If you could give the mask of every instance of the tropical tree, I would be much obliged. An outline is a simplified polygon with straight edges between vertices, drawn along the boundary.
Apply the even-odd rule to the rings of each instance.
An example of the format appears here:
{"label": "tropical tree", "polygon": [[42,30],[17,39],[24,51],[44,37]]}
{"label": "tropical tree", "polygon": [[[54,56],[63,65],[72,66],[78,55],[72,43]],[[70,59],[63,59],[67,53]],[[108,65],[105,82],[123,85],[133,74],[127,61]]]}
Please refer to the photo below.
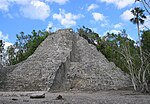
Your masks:
{"label": "tropical tree", "polygon": [[16,54],[15,50],[16,48],[12,45],[8,47],[7,50],[8,64],[9,65],[13,65],[17,63],[16,60]]}
{"label": "tropical tree", "polygon": [[142,56],[142,52],[141,41],[140,30],[140,26],[139,28],[140,24],[144,24],[144,19],[146,19],[146,16],[144,14],[144,10],[139,7],[135,7],[135,8],[131,10],[131,13],[135,16],[129,20],[132,22],[132,23],[137,25],[138,37],[139,41],[140,53],[142,61],[143,61]]}
{"label": "tropical tree", "polygon": [[[126,57],[129,57],[128,53],[130,53],[130,55],[134,57],[136,54],[137,49],[134,45],[135,43],[136,42],[132,40],[127,37],[128,36],[125,30],[121,31],[121,32],[117,34],[111,33],[107,33],[107,35],[103,37],[101,42],[100,43],[100,50],[105,56],[108,60],[113,62],[120,68],[125,72],[129,74],[130,74],[131,71],[129,70],[132,68],[129,68],[128,58]],[[137,65],[136,62],[136,57],[132,59],[135,59],[133,60],[135,65]]]}
{"label": "tropical tree", "polygon": [[24,32],[20,32],[20,34],[16,34],[17,42],[16,40],[15,44],[7,48],[9,49],[7,49],[8,55],[9,65],[16,64],[26,59],[31,55],[33,54],[33,53],[40,44],[49,34],[49,32],[45,31],[40,31],[42,30],[37,31],[33,30],[31,33],[31,36],[30,34],[26,35],[25,34]]}
{"label": "tropical tree", "polygon": [[147,31],[143,31],[142,35],[142,39],[141,42],[143,51],[149,54],[150,54],[150,30],[145,30]]}
{"label": "tropical tree", "polygon": [[[150,30],[146,30],[142,32],[142,40],[141,39],[142,49],[144,54],[145,54],[143,55],[145,59],[147,59],[148,64],[150,64]],[[150,75],[149,75],[148,80],[150,82]],[[150,72],[150,65],[148,69],[149,69],[149,72]],[[150,74],[150,73],[149,74]]]}
{"label": "tropical tree", "polygon": [[2,64],[2,56],[4,48],[4,44],[2,40],[0,40],[0,64]]}
{"label": "tropical tree", "polygon": [[[98,50],[102,52],[108,60],[113,62],[120,68],[125,72],[129,74],[134,88],[137,91],[142,91],[147,92],[149,91],[147,85],[148,79],[149,81],[150,75],[149,65],[148,57],[144,57],[145,55],[145,51],[141,57],[139,50],[140,50],[139,45],[134,45],[137,43],[133,40],[129,39],[127,34],[125,30],[124,30],[117,34],[111,33],[109,33],[101,38],[94,35],[90,29],[84,27],[79,29],[78,30],[79,35],[86,39],[89,43],[91,43],[96,46]],[[143,44],[146,44],[146,50],[148,44],[142,41]],[[94,44],[91,40],[94,40],[95,42]],[[145,37],[147,37],[146,35]],[[142,60],[141,58],[142,57]]]}
{"label": "tropical tree", "polygon": [[[139,44],[140,53],[139,57],[140,55],[140,60],[141,60],[139,64],[140,64],[140,67],[138,71],[137,77],[136,81],[137,79],[137,83],[136,83],[138,90],[141,90],[143,92],[148,92],[148,88],[147,83],[146,73],[148,73],[149,63],[147,63],[147,57],[145,60],[143,54],[141,41],[140,30],[140,26],[138,25],[143,24],[144,24],[144,19],[146,19],[146,16],[144,14],[144,10],[139,7],[135,7],[135,8],[131,10],[131,13],[135,16],[129,20],[132,22],[132,23],[137,25],[138,34]],[[135,90],[137,90],[136,88]]]}
{"label": "tropical tree", "polygon": [[85,39],[91,44],[96,45],[96,43],[97,43],[102,39],[98,36],[100,35],[96,33],[89,28],[88,28],[84,26],[78,29],[77,30],[79,35]]}

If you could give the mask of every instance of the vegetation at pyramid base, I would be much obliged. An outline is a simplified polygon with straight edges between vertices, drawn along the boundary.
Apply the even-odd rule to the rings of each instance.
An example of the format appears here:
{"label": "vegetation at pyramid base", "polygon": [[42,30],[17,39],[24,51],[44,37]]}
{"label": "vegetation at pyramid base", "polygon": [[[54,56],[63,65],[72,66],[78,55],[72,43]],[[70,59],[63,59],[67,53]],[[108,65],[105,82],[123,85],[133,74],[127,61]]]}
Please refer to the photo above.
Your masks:
{"label": "vegetation at pyramid base", "polygon": [[98,51],[101,51],[109,61],[113,62],[124,71],[128,73],[129,73],[128,69],[126,68],[124,56],[123,58],[122,55],[120,55],[121,48],[126,44],[127,41],[128,43],[132,49],[132,54],[136,51],[134,50],[139,50],[137,49],[139,48],[134,45],[135,44],[134,40],[132,40],[128,38],[126,33],[124,29],[122,32],[122,33],[117,34],[111,33],[107,33],[106,36],[100,37],[101,36],[96,34],[98,33],[93,32],[91,29],[87,28],[84,25],[83,27],[78,29],[78,31],[79,35],[86,39],[88,42],[96,46]]}
{"label": "vegetation at pyramid base", "polygon": [[[145,8],[145,9],[144,11],[142,8],[138,7],[133,8],[131,11],[132,15],[133,13],[133,18],[130,19],[130,21],[134,24],[136,24],[138,35],[137,33],[138,38],[138,42],[135,42],[135,41],[128,38],[128,35],[127,35],[125,30],[124,30],[120,33],[116,34],[112,33],[107,33],[107,35],[101,38],[96,35],[91,29],[83,27],[83,28],[78,29],[79,34],[84,38],[90,43],[96,46],[98,50],[99,50],[105,55],[108,60],[113,62],[124,71],[128,73],[130,75],[134,90],[144,92],[149,92],[148,86],[148,82],[150,82],[150,53],[149,49],[150,45],[149,43],[150,39],[149,40],[150,34],[149,35],[150,31],[149,28],[147,31],[143,31],[143,33],[141,36],[140,24],[144,24],[146,17],[144,13],[144,12],[146,9],[147,13],[149,13],[148,8],[147,10],[146,5],[149,9],[149,5],[147,5],[147,1],[139,0],[135,0],[142,2]],[[142,36],[142,41],[141,39]]]}
{"label": "vegetation at pyramid base", "polygon": [[28,34],[29,35],[25,35],[24,32],[19,32],[21,33],[16,35],[17,39],[17,40],[14,45],[8,47],[7,51],[8,55],[8,65],[13,65],[18,63],[26,59],[31,55],[33,54],[36,49],[45,38],[46,40],[46,38],[49,34],[50,33],[46,31],[42,31],[40,30],[36,32],[34,29],[31,33],[32,33],[32,35]]}
{"label": "vegetation at pyramid base", "polygon": [[142,48],[145,52],[150,53],[150,30],[146,30],[148,31],[143,31],[142,38],[141,43],[142,41]]}
{"label": "vegetation at pyramid base", "polygon": [[[78,29],[78,31],[79,35],[86,39],[89,43],[95,45],[99,51],[101,51],[109,61],[113,62],[120,68],[125,72],[129,74],[130,76],[135,90],[142,91],[149,91],[145,86],[147,86],[147,83],[150,82],[150,53],[149,49],[150,45],[150,30],[143,31],[141,45],[142,43],[142,48],[143,52],[142,53],[143,57],[143,61],[141,61],[140,51],[139,42],[135,42],[135,41],[129,38],[125,30],[124,30],[120,33],[116,34],[112,33],[107,33],[107,35],[102,37],[101,37],[94,32],[90,29],[83,26],[83,27]],[[140,69],[142,68],[143,70]]]}
{"label": "vegetation at pyramid base", "polygon": [[[138,90],[142,91],[143,86],[144,86],[148,84],[143,84],[150,82],[150,47],[150,30],[146,30],[142,32],[141,38],[141,44],[143,59],[144,64],[142,63],[140,55],[140,51],[139,42],[137,42],[129,38],[128,39],[128,35],[124,29],[120,33],[116,34],[112,33],[108,33],[104,36],[102,38],[101,36],[90,29],[84,26],[78,29],[77,28],[77,33],[82,37],[86,39],[89,43],[95,45],[98,51],[102,52],[109,61],[113,62],[120,68],[125,72],[129,74],[134,85],[136,90]],[[15,44],[9,47],[8,48],[6,54],[7,52],[7,61],[6,61],[8,65],[13,65],[18,63],[28,58],[29,56],[33,54],[36,49],[45,38],[52,33],[45,31],[37,31],[33,30],[31,36],[30,34],[26,35],[22,31],[21,33],[16,35],[17,39]],[[1,51],[0,52],[2,53],[4,49],[3,47],[4,47],[3,41],[0,41],[1,42],[0,47]],[[145,79],[145,83],[142,82],[143,78]],[[145,70],[141,70],[141,66],[143,69]]]}

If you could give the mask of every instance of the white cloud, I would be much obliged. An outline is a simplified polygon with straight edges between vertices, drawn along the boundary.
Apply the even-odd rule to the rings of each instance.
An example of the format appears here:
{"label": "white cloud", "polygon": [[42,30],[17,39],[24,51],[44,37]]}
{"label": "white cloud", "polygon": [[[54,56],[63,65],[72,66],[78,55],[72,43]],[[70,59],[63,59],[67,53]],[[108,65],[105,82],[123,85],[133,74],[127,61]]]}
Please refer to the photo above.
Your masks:
{"label": "white cloud", "polygon": [[113,27],[116,29],[118,29],[122,28],[123,24],[121,23],[117,23],[119,24],[115,24]]}
{"label": "white cloud", "polygon": [[8,0],[9,2],[13,2],[20,5],[26,5],[30,3],[32,1],[39,1],[37,0]]}
{"label": "white cloud", "polygon": [[131,13],[131,9],[129,10],[124,11],[126,12],[122,12],[124,13],[120,16],[123,20],[128,21],[132,18],[133,18],[133,14]]}
{"label": "white cloud", "polygon": [[98,28],[94,27],[95,28],[89,28],[96,33],[98,33]]}
{"label": "white cloud", "polygon": [[60,28],[55,27],[53,23],[50,21],[48,24],[48,25],[46,29],[48,32],[50,27],[52,29],[49,31],[54,32]]}
{"label": "white cloud", "polygon": [[104,22],[100,24],[101,27],[105,27],[109,25],[107,20],[104,21]]}
{"label": "white cloud", "polygon": [[69,1],[70,0],[46,0],[44,1],[50,2],[54,2],[59,4],[62,5]]}
{"label": "white cloud", "polygon": [[97,0],[101,2],[106,2],[108,4],[112,4],[116,5],[119,9],[121,9],[127,6],[131,5],[136,1],[134,0]]}
{"label": "white cloud", "polygon": [[150,16],[149,15],[145,17],[147,17],[145,20],[144,24],[142,25],[140,25],[140,29],[150,29]]}
{"label": "white cloud", "polygon": [[106,19],[106,18],[103,14],[95,12],[93,13],[92,14],[95,21],[102,21]]}
{"label": "white cloud", "polygon": [[110,34],[112,33],[117,34],[122,32],[119,30],[112,29],[114,30],[109,30],[105,32],[104,32],[103,36],[107,35],[107,33],[111,33]]}
{"label": "white cloud", "polygon": [[0,30],[0,40],[4,40],[4,41],[8,40],[8,35],[4,35]]}
{"label": "white cloud", "polygon": [[8,46],[13,45],[13,44],[9,42],[5,42],[8,40],[8,35],[4,35],[0,30],[0,40],[3,40],[4,42],[4,49],[7,49]]}
{"label": "white cloud", "polygon": [[[122,32],[119,30],[111,29],[113,30],[109,30],[104,33],[103,36],[106,36],[108,32],[109,33],[112,34],[110,33],[118,34]],[[128,36],[127,37],[132,40],[134,39],[129,35],[127,33]]]}
{"label": "white cloud", "polygon": [[92,4],[86,9],[89,11],[93,10],[99,7],[97,4]]}
{"label": "white cloud", "polygon": [[9,2],[6,0],[0,0],[0,9],[1,11],[5,11],[8,12],[9,10]]}
{"label": "white cloud", "polygon": [[8,12],[9,11],[9,7],[11,3],[14,3],[20,5],[25,5],[32,1],[35,1],[33,0],[0,0],[0,10]]}
{"label": "white cloud", "polygon": [[[49,4],[48,6],[45,2],[41,2],[44,0],[0,0],[0,10],[7,11],[8,13],[10,4],[13,4],[10,6],[13,6],[15,4],[19,5],[20,9],[19,9],[22,15],[27,18],[33,19],[37,19],[44,20],[48,17],[49,17],[50,9]],[[10,16],[10,15],[11,14],[7,15]],[[12,18],[12,15],[11,16]]]}
{"label": "white cloud", "polygon": [[13,45],[13,44],[9,42],[5,42],[4,45],[4,49],[6,49],[10,46]]}
{"label": "white cloud", "polygon": [[71,13],[65,13],[65,10],[61,10],[60,8],[60,12],[58,15],[57,13],[53,14],[53,19],[54,19],[58,20],[61,24],[62,25],[66,27],[70,27],[76,25],[76,20],[81,18],[82,17],[84,16],[80,14],[75,15]]}
{"label": "white cloud", "polygon": [[48,5],[43,2],[35,0],[33,1],[32,1],[27,5],[21,7],[20,12],[22,12],[23,16],[27,18],[33,19],[37,19],[44,20],[48,17],[49,17],[50,9]]}
{"label": "white cloud", "polygon": [[51,22],[49,22],[47,27],[46,29],[48,32],[50,27],[51,29],[53,27],[53,23]]}
{"label": "white cloud", "polygon": [[96,12],[95,12],[93,13],[92,14],[92,15],[95,21],[93,22],[100,22],[100,26],[103,27],[104,27],[108,26],[109,20],[107,20],[107,17],[100,13]]}
{"label": "white cloud", "polygon": [[130,35],[126,36],[128,37],[128,39],[134,40]]}

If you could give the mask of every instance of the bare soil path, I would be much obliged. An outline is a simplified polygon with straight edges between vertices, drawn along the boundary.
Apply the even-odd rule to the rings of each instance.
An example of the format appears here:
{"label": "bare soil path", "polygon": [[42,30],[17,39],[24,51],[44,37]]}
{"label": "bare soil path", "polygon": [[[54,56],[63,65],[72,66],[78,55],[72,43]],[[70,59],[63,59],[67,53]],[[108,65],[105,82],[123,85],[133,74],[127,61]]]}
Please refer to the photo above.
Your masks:
{"label": "bare soil path", "polygon": [[[31,94],[36,93],[44,93],[39,91],[35,92],[35,91],[33,92],[0,92],[0,104],[150,104],[150,95],[148,94],[146,95],[139,93],[131,91],[107,91],[89,92],[81,92],[77,91],[65,92],[53,93],[49,92],[45,92],[45,98],[35,99],[31,99],[30,96]],[[62,97],[62,99],[56,99],[60,94]]]}

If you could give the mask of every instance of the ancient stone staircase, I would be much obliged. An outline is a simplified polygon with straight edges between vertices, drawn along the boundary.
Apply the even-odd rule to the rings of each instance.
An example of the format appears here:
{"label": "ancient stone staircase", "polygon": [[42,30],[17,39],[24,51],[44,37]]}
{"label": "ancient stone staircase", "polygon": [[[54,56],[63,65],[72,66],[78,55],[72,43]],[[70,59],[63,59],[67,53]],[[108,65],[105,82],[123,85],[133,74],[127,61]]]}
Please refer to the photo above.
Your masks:
{"label": "ancient stone staircase", "polygon": [[129,86],[130,83],[128,75],[125,75],[120,69],[115,66],[115,64],[108,62],[108,60],[101,53],[96,50],[95,46],[94,46],[90,44],[84,39],[77,34],[73,32],[69,29],[64,29],[66,30],[59,30],[53,34],[48,36],[36,50],[33,55],[32,55],[26,60],[20,64],[13,71],[7,75],[7,78],[3,90],[29,91],[30,90],[34,91],[35,90],[48,90],[53,91],[57,90],[57,91],[77,89],[78,90],[99,90],[118,89],[120,88]]}

